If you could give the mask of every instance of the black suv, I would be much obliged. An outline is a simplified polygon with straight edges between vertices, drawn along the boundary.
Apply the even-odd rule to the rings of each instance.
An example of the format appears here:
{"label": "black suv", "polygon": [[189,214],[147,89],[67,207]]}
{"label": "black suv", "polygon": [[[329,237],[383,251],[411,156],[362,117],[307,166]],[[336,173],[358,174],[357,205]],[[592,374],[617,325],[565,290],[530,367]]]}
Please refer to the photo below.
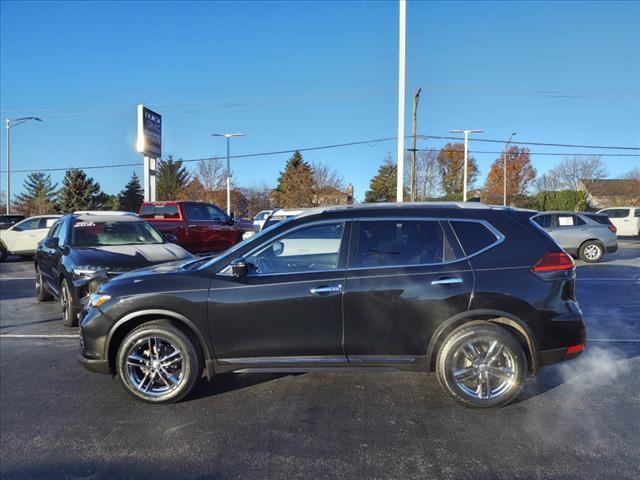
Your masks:
{"label": "black suv", "polygon": [[92,296],[81,322],[81,363],[91,371],[119,374],[128,392],[138,399],[156,403],[177,401],[187,394],[204,371],[209,379],[222,372],[270,370],[287,371],[339,370],[351,367],[435,372],[444,390],[461,403],[477,407],[501,406],[514,399],[527,376],[534,376],[543,365],[575,357],[584,350],[586,332],[575,296],[575,272],[573,260],[530,219],[535,212],[473,204],[371,204],[311,210],[268,228],[217,257],[163,265],[125,274],[104,284]]}
{"label": "black suv", "polygon": [[136,215],[111,212],[87,212],[64,215],[52,226],[47,235],[38,245],[35,253],[36,295],[38,301],[49,301],[55,296],[60,300],[63,322],[68,327],[77,326],[78,315],[89,296],[104,281],[131,270],[174,260],[190,260],[194,257],[181,247],[171,243],[176,237],[163,235],[152,226]]}

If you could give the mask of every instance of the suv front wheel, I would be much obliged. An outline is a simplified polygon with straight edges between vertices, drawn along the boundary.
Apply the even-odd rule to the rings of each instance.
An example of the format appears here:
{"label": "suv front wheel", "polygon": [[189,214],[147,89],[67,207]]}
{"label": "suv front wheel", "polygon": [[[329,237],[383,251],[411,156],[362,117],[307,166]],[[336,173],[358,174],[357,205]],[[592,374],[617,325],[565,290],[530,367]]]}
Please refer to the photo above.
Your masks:
{"label": "suv front wheel", "polygon": [[189,393],[202,373],[202,363],[197,349],[193,341],[179,329],[169,324],[152,322],[140,326],[127,335],[120,346],[117,355],[118,373],[128,392],[137,399],[153,403],[170,403],[177,402]]}
{"label": "suv front wheel", "polygon": [[480,323],[466,327],[464,326],[454,331],[448,336],[438,354],[436,368],[438,380],[445,391],[458,401],[468,406],[482,408],[502,406],[513,400],[519,392],[526,376],[527,362],[524,351],[518,340],[504,328],[490,323]]}

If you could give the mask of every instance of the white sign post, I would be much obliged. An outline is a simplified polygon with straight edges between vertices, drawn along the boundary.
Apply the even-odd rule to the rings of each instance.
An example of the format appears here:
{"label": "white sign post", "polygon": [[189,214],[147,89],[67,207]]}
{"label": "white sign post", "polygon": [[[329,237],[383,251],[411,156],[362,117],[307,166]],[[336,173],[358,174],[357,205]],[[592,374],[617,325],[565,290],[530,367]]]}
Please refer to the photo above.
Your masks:
{"label": "white sign post", "polygon": [[144,173],[143,177],[144,197],[144,201],[155,201],[156,197],[156,170],[157,160],[161,158],[162,142],[162,119],[161,115],[147,108],[142,105],[138,105],[138,128],[137,135],[136,150],[143,155],[143,161]]}

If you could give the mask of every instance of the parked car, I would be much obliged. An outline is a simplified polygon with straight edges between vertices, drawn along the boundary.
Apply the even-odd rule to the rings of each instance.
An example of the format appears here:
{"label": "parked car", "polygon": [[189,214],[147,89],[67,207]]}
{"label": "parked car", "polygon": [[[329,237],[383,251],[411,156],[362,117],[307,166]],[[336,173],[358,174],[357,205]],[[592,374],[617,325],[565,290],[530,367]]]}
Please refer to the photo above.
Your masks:
{"label": "parked car", "polygon": [[222,372],[272,370],[297,372],[317,369],[339,371],[355,367],[386,370],[435,371],[444,390],[461,404],[477,407],[503,406],[515,397],[526,378],[537,374],[541,366],[575,357],[584,350],[586,331],[575,295],[575,270],[572,258],[530,220],[535,212],[471,203],[437,203],[433,204],[369,204],[313,209],[268,228],[217,257],[180,262],[130,272],[102,285],[91,297],[81,323],[81,364],[92,371],[119,375],[127,391],[137,399],[155,403],[174,402],[186,396],[204,371],[210,380]]}
{"label": "parked car", "polygon": [[274,210],[264,210],[255,215],[253,222],[254,230],[258,233],[262,228],[266,220],[269,215]]}
{"label": "parked car", "polygon": [[69,327],[77,325],[78,314],[91,293],[95,290],[100,283],[134,269],[176,260],[189,260],[194,257],[179,246],[171,243],[174,238],[170,236],[165,237],[153,227],[136,215],[118,215],[111,212],[96,212],[89,214],[69,214],[59,219],[51,228],[46,237],[38,244],[35,257],[36,293],[38,301],[46,301],[58,296],[61,305],[64,324]]}
{"label": "parked car", "polygon": [[601,261],[605,254],[617,251],[617,242],[616,229],[607,216],[598,214],[581,212],[545,212],[534,216],[532,220],[542,228],[566,251],[574,257],[578,257],[586,262],[593,263]]}
{"label": "parked car", "polygon": [[4,230],[0,230],[0,262],[5,260],[8,255],[16,255],[27,258],[34,255],[38,242],[44,238],[51,227],[61,215],[43,215],[28,218],[17,223]]}
{"label": "parked car", "polygon": [[608,208],[598,211],[598,213],[608,216],[612,223],[617,229],[619,235],[624,235],[633,236],[640,235],[640,207],[626,207],[622,208]]}
{"label": "parked car", "polygon": [[25,219],[25,215],[15,214],[4,214],[0,216],[0,230],[4,230],[8,228],[16,223]]}
{"label": "parked car", "polygon": [[305,211],[305,209],[274,209],[266,216],[259,229],[256,229],[254,224],[254,231],[248,231],[243,234],[242,240],[246,240],[252,236],[256,233],[264,229],[268,228],[277,223],[281,221],[295,216]]}
{"label": "parked car", "polygon": [[236,220],[228,216],[216,206],[212,204],[199,202],[174,201],[170,202],[145,202],[141,207],[139,215],[163,233],[173,234],[177,238],[176,243],[190,252],[199,254],[224,251],[242,240],[242,234],[246,231],[253,231],[253,225],[248,221]]}

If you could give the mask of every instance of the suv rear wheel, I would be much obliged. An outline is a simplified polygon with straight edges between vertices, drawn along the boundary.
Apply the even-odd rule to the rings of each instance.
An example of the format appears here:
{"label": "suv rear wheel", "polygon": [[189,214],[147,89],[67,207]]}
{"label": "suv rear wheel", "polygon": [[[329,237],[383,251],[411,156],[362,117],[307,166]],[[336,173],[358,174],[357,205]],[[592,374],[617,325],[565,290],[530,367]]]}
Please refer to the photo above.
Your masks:
{"label": "suv rear wheel", "polygon": [[436,368],[438,380],[445,391],[458,401],[468,406],[482,408],[502,406],[513,400],[519,392],[527,373],[527,360],[523,349],[518,340],[504,328],[490,323],[480,323],[466,327],[462,327],[454,331],[448,336],[438,354]]}
{"label": "suv rear wheel", "polygon": [[584,261],[590,263],[595,263],[599,262],[602,258],[604,254],[604,250],[603,245],[596,241],[587,241],[580,246],[579,253],[579,257]]}
{"label": "suv rear wheel", "polygon": [[127,391],[137,399],[153,403],[170,403],[177,402],[189,393],[202,373],[202,362],[195,344],[184,332],[169,324],[153,322],[140,326],[127,335],[120,346],[117,355],[118,373]]}

